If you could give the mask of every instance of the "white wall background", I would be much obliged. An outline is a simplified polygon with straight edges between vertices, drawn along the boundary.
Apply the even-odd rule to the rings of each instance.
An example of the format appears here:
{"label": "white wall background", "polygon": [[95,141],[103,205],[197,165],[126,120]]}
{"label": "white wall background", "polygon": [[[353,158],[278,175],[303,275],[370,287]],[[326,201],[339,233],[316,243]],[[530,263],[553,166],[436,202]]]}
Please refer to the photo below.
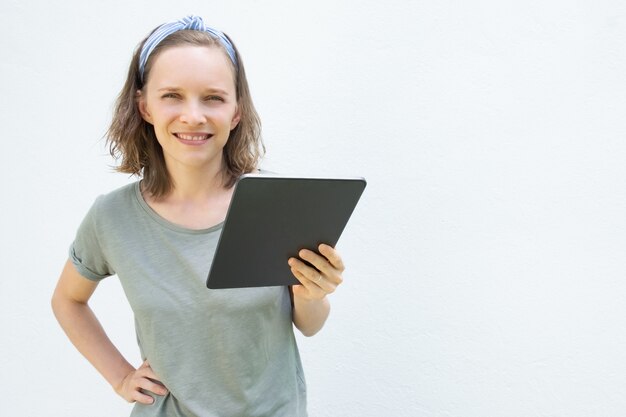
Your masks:
{"label": "white wall background", "polygon": [[[316,338],[298,338],[309,385],[310,416],[480,417],[493,416],[625,416],[626,404],[626,4],[619,0],[433,1],[165,1],[54,2],[5,0],[0,4],[0,125],[3,131],[0,164],[2,182],[0,310],[0,416],[124,416],[131,410],[68,342],[53,317],[48,303],[77,225],[96,196],[131,180],[113,172],[102,139],[134,46],[155,25],[194,12],[232,36],[243,54],[256,104],[262,116],[268,153],[263,167],[284,173],[364,175],[370,184],[339,245],[349,267],[343,287],[332,297],[333,313],[328,325]],[[114,278],[99,287],[92,304],[116,344],[135,363],[139,362],[130,311]]]}

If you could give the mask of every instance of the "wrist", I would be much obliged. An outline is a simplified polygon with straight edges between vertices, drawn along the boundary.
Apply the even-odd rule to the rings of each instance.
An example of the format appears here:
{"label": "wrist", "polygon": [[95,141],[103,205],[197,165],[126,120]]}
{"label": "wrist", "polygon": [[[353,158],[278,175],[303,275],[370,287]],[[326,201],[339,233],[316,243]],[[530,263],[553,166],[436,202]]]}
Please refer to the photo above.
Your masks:
{"label": "wrist", "polygon": [[326,294],[321,298],[311,297],[308,292],[298,292],[294,291],[293,296],[294,302],[303,305],[314,305],[320,303],[324,303],[327,298]]}
{"label": "wrist", "polygon": [[136,370],[133,366],[128,365],[128,367],[121,368],[115,375],[111,376],[109,382],[114,391],[119,394],[123,391],[123,387],[126,380],[130,374]]}

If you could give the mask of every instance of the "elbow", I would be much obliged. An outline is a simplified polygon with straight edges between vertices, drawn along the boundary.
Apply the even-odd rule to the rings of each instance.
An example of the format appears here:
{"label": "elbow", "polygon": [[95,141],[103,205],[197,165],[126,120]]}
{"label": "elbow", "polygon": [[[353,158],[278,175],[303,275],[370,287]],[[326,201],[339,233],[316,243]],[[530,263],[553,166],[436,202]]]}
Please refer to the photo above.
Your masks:
{"label": "elbow", "polygon": [[299,329],[302,335],[308,338],[309,337],[311,337],[315,335],[319,332],[320,329]]}
{"label": "elbow", "polygon": [[55,317],[59,320],[62,315],[72,307],[72,300],[65,296],[59,291],[55,290],[50,300],[50,305],[53,313]]}
{"label": "elbow", "polygon": [[50,300],[50,304],[52,311],[56,318],[57,316],[58,318],[58,314],[61,309],[62,302],[61,298],[58,294],[56,290],[52,296]]}
{"label": "elbow", "polygon": [[294,323],[302,335],[308,338],[313,336],[319,333],[325,324],[325,320],[315,323]]}

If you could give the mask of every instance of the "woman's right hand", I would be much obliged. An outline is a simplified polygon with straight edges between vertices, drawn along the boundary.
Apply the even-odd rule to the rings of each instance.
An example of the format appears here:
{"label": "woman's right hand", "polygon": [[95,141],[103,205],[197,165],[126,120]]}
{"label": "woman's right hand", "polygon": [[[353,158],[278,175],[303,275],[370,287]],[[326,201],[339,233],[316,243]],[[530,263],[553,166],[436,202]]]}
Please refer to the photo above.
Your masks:
{"label": "woman's right hand", "polygon": [[129,403],[138,402],[144,404],[152,404],[155,400],[150,396],[145,394],[140,390],[148,391],[157,395],[165,395],[169,392],[158,379],[156,375],[146,360],[139,368],[129,373],[114,390]]}

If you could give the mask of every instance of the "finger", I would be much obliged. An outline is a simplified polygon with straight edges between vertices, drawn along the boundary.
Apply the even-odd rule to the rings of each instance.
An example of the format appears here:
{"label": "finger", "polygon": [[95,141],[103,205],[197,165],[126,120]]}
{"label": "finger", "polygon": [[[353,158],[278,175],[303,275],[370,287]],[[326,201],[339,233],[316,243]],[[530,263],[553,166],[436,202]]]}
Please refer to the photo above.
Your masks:
{"label": "finger", "polygon": [[301,249],[298,254],[301,259],[308,262],[316,269],[320,272],[327,272],[332,267],[326,258],[319,254],[313,251],[306,249]]}
{"label": "finger", "polygon": [[138,376],[143,377],[149,378],[154,380],[158,380],[159,379],[151,367],[142,367],[137,370],[137,372]]}
{"label": "finger", "polygon": [[165,395],[169,392],[167,389],[154,372],[151,368],[140,368],[136,375],[143,380],[148,381],[149,385],[139,383],[138,385],[142,388],[146,389],[158,395]]}
{"label": "finger", "polygon": [[326,295],[325,291],[322,287],[324,283],[324,280],[319,272],[316,271],[313,276],[308,272],[315,269],[305,266],[307,272],[306,273],[296,268],[291,268],[292,273],[302,284],[309,292],[319,295]]}
{"label": "finger", "polygon": [[319,244],[318,249],[323,256],[325,256],[329,263],[335,268],[341,272],[345,271],[345,267],[342,259],[336,249],[329,245],[325,244]]}
{"label": "finger", "polygon": [[312,294],[319,294],[323,292],[320,287],[313,282],[309,277],[304,274],[299,270],[295,268],[292,268],[292,272],[296,278],[300,281],[303,287],[305,287],[308,292]]}
{"label": "finger", "polygon": [[138,383],[138,387],[144,390],[149,391],[157,395],[163,396],[168,393],[167,389],[159,382],[148,378],[141,378]]}
{"label": "finger", "polygon": [[309,267],[305,267],[308,272],[304,273],[296,268],[292,268],[292,272],[301,283],[311,292],[322,295],[332,293],[336,290],[337,284],[334,283],[325,278],[322,274]]}
{"label": "finger", "polygon": [[[318,271],[322,273],[324,277],[335,284],[341,283],[340,271],[335,268],[325,257],[321,255],[309,250],[304,249],[299,252],[299,256],[306,261],[312,264]],[[311,274],[314,280],[317,276],[316,271],[312,271]]]}
{"label": "finger", "polygon": [[141,393],[139,390],[135,390],[132,395],[131,398],[135,401],[139,403],[148,405],[153,404],[154,400],[152,397],[146,394]]}
{"label": "finger", "polygon": [[306,264],[302,261],[296,258],[290,258],[289,265],[300,273],[302,277],[308,281],[315,282],[317,281],[320,275],[320,271]]}

